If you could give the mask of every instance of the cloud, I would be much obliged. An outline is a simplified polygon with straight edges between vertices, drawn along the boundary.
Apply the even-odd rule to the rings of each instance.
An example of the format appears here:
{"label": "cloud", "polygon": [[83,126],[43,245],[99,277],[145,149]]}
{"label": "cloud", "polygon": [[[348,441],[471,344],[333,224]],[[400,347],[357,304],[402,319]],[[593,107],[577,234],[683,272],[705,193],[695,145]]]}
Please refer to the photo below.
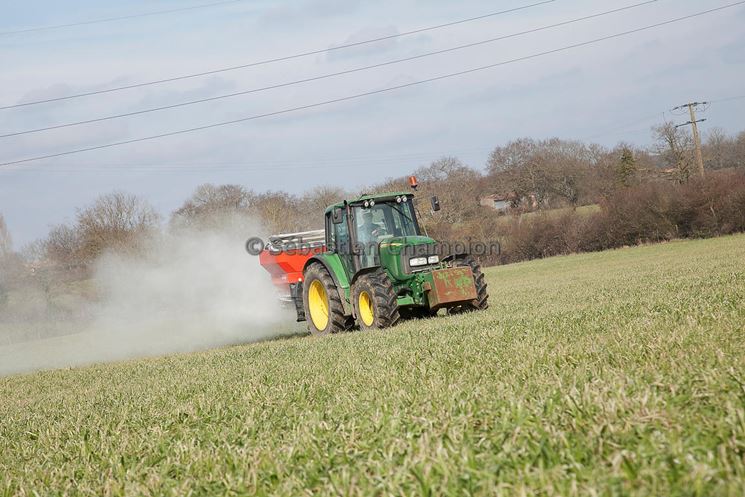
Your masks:
{"label": "cloud", "polygon": [[723,62],[727,64],[745,64],[745,37],[740,37],[739,39],[720,48],[717,53]]}
{"label": "cloud", "polygon": [[[393,51],[398,45],[400,41],[396,38],[392,38],[381,41],[341,50],[335,50],[327,53],[327,60],[331,61],[355,58]],[[362,29],[353,34],[341,43],[332,44],[329,48],[355,44],[369,40],[384,38],[399,34],[399,30],[394,26],[387,26],[385,27],[370,27]]]}

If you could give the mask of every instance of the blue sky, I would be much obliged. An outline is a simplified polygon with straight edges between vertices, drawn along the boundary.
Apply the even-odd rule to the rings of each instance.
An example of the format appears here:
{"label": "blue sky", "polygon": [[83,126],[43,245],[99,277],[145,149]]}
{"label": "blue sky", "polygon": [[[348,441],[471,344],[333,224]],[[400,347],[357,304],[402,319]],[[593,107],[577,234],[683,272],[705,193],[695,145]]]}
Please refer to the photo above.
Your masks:
{"label": "blue sky", "polygon": [[[483,167],[490,149],[520,136],[589,139],[610,146],[622,140],[648,145],[651,126],[662,120],[664,110],[690,100],[715,99],[745,94],[745,8],[741,7],[572,51],[351,102],[195,133],[0,169],[0,206],[18,246],[44,235],[51,225],[72,220],[76,210],[100,194],[119,189],[144,196],[167,216],[201,183],[238,183],[257,190],[286,190],[298,193],[323,183],[351,188],[407,173],[444,155],[456,155],[475,168]],[[332,46],[529,4],[534,1],[354,0],[249,0],[224,6],[102,24],[0,36],[0,106],[223,67]],[[549,50],[726,4],[733,0],[660,0],[654,4],[604,18],[458,52],[343,77],[142,116],[0,140],[0,162],[166,132],[369,91]],[[550,4],[511,14],[368,46],[169,84],[27,108],[0,111],[0,131],[4,133],[125,112],[243,90],[371,64],[494,37],[624,6],[640,1],[557,0]],[[153,11],[208,2],[143,1],[99,2],[89,0],[5,2],[0,2],[0,32]],[[712,106],[704,130],[717,125],[733,133],[744,129],[745,99]]]}

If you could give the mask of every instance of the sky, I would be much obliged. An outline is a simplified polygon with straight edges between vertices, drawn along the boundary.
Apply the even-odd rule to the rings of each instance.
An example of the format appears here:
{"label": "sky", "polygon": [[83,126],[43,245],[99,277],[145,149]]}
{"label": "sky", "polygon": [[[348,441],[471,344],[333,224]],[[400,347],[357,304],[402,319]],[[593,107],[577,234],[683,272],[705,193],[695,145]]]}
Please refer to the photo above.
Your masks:
{"label": "sky", "polygon": [[[350,190],[406,174],[441,157],[452,154],[474,168],[484,168],[490,150],[520,137],[582,139],[610,146],[623,141],[649,146],[652,126],[672,117],[666,110],[689,101],[721,99],[745,94],[745,4],[731,9],[620,38],[439,81],[326,106],[181,135],[0,168],[0,208],[18,248],[45,235],[51,226],[74,221],[76,209],[113,190],[144,196],[166,218],[202,183],[236,183],[257,191],[278,190],[300,193],[320,185],[336,185]],[[474,1],[416,0],[243,0],[207,8],[50,30],[10,33],[24,29],[130,15],[215,2],[211,0],[125,0],[111,3],[89,0],[0,0],[0,107],[240,65],[395,34],[532,4],[541,0]],[[308,83],[132,117],[0,139],[0,163],[127,140],[247,117],[377,90],[540,53],[732,3],[737,0],[660,0],[628,11],[463,50]],[[557,0],[520,11],[358,47],[185,80],[47,104],[0,110],[0,135],[253,89],[366,66],[502,36],[639,3],[644,0]],[[702,132],[718,126],[733,134],[745,129],[745,98],[711,105]]]}

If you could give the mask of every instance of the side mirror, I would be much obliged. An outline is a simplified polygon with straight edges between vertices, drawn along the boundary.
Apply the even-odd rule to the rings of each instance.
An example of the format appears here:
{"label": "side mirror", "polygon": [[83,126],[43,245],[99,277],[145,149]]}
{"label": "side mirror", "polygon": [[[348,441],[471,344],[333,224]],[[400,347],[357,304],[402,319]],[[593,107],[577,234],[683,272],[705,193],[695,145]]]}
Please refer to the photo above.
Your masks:
{"label": "side mirror", "polygon": [[436,212],[441,210],[439,199],[437,196],[432,196],[431,201],[431,208],[433,212]]}
{"label": "side mirror", "polygon": [[342,224],[343,220],[343,209],[340,207],[336,207],[338,208],[333,209],[332,216],[332,223],[336,225],[341,224]]}

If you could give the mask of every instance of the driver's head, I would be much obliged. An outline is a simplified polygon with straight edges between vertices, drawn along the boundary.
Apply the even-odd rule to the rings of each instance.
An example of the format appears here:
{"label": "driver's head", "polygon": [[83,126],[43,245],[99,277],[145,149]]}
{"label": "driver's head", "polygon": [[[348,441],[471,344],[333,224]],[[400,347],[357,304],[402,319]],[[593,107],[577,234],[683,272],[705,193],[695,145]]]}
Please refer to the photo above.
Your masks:
{"label": "driver's head", "polygon": [[363,212],[363,223],[366,224],[372,224],[373,222],[373,216],[372,211],[368,210],[364,211]]}

